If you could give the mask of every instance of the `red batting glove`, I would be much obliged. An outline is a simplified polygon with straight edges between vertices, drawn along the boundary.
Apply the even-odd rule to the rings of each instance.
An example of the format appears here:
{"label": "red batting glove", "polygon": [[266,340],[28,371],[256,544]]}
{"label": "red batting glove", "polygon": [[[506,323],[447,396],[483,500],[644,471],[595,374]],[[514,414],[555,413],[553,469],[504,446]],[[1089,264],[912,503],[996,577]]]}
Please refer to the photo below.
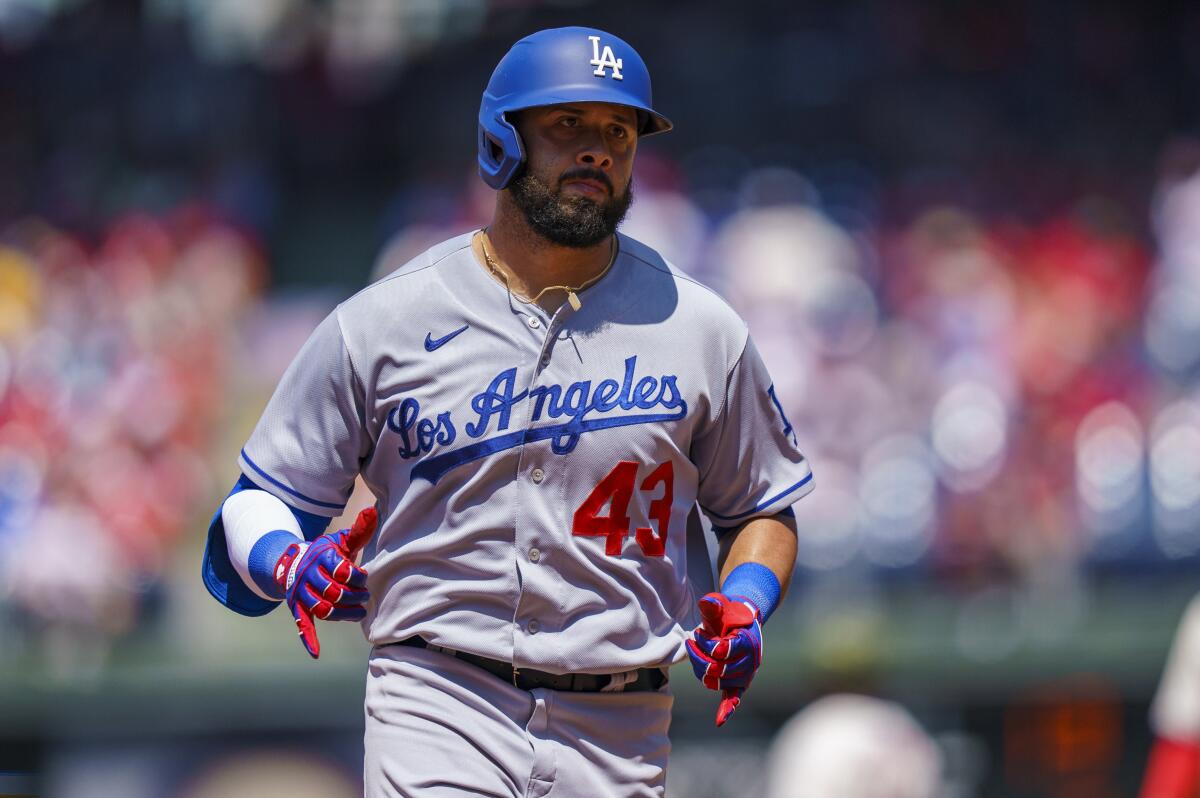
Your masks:
{"label": "red batting glove", "polygon": [[696,675],[707,688],[720,691],[722,696],[716,715],[716,726],[722,726],[739,705],[744,694],[762,661],[762,634],[758,611],[745,599],[714,592],[700,599],[698,606],[702,619],[702,625],[696,628],[687,643],[688,653]]}
{"label": "red batting glove", "polygon": [[366,589],[367,573],[352,562],[361,550],[373,536],[377,525],[377,511],[373,506],[362,510],[350,529],[321,535],[311,543],[291,543],[275,566],[275,581],[283,589],[286,601],[297,625],[300,638],[307,651],[314,659],[319,657],[320,647],[313,618],[337,621],[361,621],[365,616],[369,594]]}

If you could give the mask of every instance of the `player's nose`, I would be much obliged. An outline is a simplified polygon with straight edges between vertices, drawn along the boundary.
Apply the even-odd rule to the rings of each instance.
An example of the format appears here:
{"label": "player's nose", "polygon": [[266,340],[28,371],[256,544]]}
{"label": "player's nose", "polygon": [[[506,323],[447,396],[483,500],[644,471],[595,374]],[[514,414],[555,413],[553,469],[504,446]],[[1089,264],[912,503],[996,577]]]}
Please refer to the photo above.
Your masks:
{"label": "player's nose", "polygon": [[607,169],[611,167],[612,163],[611,155],[601,150],[588,150],[579,154],[576,161],[581,165],[603,169]]}
{"label": "player's nose", "polygon": [[584,143],[582,148],[577,152],[576,161],[577,165],[606,170],[612,167],[613,161],[612,155],[602,135],[596,134],[589,137]]}

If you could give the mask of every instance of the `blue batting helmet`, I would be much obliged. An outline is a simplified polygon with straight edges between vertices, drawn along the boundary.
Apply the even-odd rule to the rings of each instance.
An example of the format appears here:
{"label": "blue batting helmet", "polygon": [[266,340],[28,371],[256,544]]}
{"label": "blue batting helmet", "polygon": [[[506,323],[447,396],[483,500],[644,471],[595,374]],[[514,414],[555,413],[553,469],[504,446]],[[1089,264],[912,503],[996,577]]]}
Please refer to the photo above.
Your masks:
{"label": "blue batting helmet", "polygon": [[497,190],[505,188],[515,175],[526,157],[519,133],[505,115],[511,111],[570,102],[605,102],[632,107],[641,112],[639,135],[644,136],[671,130],[672,123],[652,108],[650,76],[643,60],[631,46],[616,36],[596,29],[580,27],[542,30],[518,41],[498,63],[483,94],[479,115],[478,158],[480,174],[486,183]]}

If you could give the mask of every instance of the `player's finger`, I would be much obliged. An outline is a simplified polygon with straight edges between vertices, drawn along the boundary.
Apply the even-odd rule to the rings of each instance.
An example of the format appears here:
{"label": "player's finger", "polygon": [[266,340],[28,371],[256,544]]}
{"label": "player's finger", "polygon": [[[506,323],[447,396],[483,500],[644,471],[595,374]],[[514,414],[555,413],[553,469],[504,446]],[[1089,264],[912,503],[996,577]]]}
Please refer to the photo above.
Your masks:
{"label": "player's finger", "polygon": [[723,636],[731,634],[737,629],[751,626],[757,619],[757,612],[742,601],[730,599],[722,593],[708,593],[698,601],[698,606],[706,628],[713,636]]}
{"label": "player's finger", "polygon": [[710,593],[699,600],[698,607],[702,619],[704,631],[715,638],[721,635],[723,624],[722,620],[723,612],[721,601],[717,594]]}
{"label": "player's finger", "polygon": [[354,587],[365,587],[368,575],[366,571],[356,566],[350,560],[342,558],[335,566],[332,573],[332,578],[338,581]]}
{"label": "player's finger", "polygon": [[720,663],[711,663],[702,678],[702,682],[706,688],[713,690],[721,689],[721,681],[725,672],[725,666]]}
{"label": "player's finger", "polygon": [[319,659],[320,645],[312,618],[307,609],[298,602],[292,602],[290,607],[298,629],[300,640],[312,658]]}
{"label": "player's finger", "polygon": [[333,603],[344,603],[363,604],[369,600],[369,591],[358,589],[354,586],[338,579],[335,574],[330,574],[322,564],[312,573],[308,575],[309,581],[319,596]]}
{"label": "player's finger", "polygon": [[716,659],[729,662],[754,659],[754,645],[751,639],[744,634],[737,634],[717,639],[712,655]]}
{"label": "player's finger", "polygon": [[711,648],[714,641],[710,641],[691,639],[685,641],[689,651],[695,658],[705,664],[717,662],[711,655]]}
{"label": "player's finger", "polygon": [[698,627],[687,641],[693,643],[699,651],[703,652],[706,656],[711,656],[713,648],[721,638],[708,635],[702,627]]}
{"label": "player's finger", "polygon": [[360,621],[366,617],[366,608],[361,605],[348,605],[341,604],[333,606],[324,620],[333,621]]}
{"label": "player's finger", "polygon": [[689,638],[686,642],[690,652],[696,657],[706,662],[713,662],[740,668],[754,664],[753,652],[731,646],[733,640],[729,638]]}
{"label": "player's finger", "polygon": [[[362,614],[366,611],[363,603],[346,601],[338,602],[330,601],[322,597],[309,585],[305,585],[305,596],[302,603],[312,617],[322,620],[361,620]],[[342,610],[351,611],[348,613],[338,612]]]}
{"label": "player's finger", "polygon": [[369,592],[364,590],[356,590],[344,584],[330,581],[320,593],[321,597],[335,604],[352,604],[359,605],[366,604],[370,598]]}
{"label": "player's finger", "polygon": [[340,547],[347,558],[352,559],[367,543],[374,535],[377,525],[378,515],[375,507],[367,507],[360,512],[350,530],[344,535]]}
{"label": "player's finger", "polygon": [[708,689],[717,690],[722,687],[721,681],[725,676],[727,670],[725,664],[708,657],[701,652],[688,640],[687,644],[689,645],[690,661],[692,665],[694,674]]}
{"label": "player's finger", "polygon": [[723,726],[724,724],[740,704],[743,691],[742,689],[729,689],[724,691],[716,713],[716,717],[715,722],[717,727]]}
{"label": "player's finger", "polygon": [[756,611],[743,602],[735,600],[727,600],[722,607],[722,627],[721,632],[723,636],[736,634],[739,630],[747,628],[753,625],[757,619]]}
{"label": "player's finger", "polygon": [[758,664],[751,658],[746,657],[723,661],[725,668],[725,676],[728,678],[739,678],[746,676],[753,677],[757,670]]}
{"label": "player's finger", "polygon": [[317,591],[311,583],[306,582],[297,593],[297,603],[303,606],[313,618],[325,620],[334,607],[333,602],[326,599]]}
{"label": "player's finger", "polygon": [[710,636],[698,629],[690,640],[706,657],[724,662],[730,662],[749,657],[753,654],[752,642],[743,635],[732,635],[720,637]]}
{"label": "player's finger", "polygon": [[321,595],[328,600],[336,604],[352,604],[359,605],[366,604],[370,598],[369,592],[364,590],[356,590],[345,584],[334,582],[330,582]]}
{"label": "player's finger", "polygon": [[725,671],[725,664],[702,655],[692,661],[694,673],[708,689],[716,690],[720,688],[720,681]]}

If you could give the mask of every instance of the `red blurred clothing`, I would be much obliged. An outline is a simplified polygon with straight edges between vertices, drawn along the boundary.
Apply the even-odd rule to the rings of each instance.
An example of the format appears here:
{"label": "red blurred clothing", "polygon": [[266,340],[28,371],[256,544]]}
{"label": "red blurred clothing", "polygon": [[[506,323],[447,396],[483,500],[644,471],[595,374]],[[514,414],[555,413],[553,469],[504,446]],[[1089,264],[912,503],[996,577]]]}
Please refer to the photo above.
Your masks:
{"label": "red blurred clothing", "polygon": [[1159,736],[1154,743],[1139,798],[1200,798],[1200,743],[1179,741]]}

